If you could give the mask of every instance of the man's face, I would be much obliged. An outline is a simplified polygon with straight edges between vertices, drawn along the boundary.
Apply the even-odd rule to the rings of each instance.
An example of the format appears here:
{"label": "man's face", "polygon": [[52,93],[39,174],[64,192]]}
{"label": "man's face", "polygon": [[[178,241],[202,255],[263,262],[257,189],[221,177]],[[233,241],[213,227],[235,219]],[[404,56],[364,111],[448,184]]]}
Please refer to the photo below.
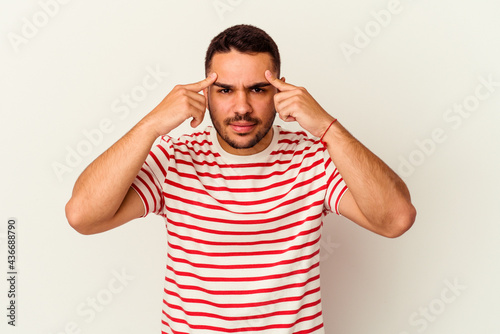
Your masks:
{"label": "man's face", "polygon": [[272,126],[275,116],[275,110],[273,97],[277,90],[266,79],[264,74],[267,69],[273,69],[271,56],[267,53],[245,54],[233,50],[228,53],[218,53],[213,56],[211,67],[208,72],[215,72],[218,76],[216,82],[204,92],[207,97],[207,106],[214,126],[217,131],[220,144],[229,153],[240,155],[247,155],[257,153],[265,149],[271,142],[273,133]]}

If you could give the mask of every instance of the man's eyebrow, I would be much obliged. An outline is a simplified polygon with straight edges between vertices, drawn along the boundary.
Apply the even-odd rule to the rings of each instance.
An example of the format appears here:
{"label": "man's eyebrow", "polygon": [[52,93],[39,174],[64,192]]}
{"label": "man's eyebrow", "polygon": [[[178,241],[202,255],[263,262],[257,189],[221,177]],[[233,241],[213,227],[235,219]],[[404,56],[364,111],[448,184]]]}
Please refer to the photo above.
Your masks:
{"label": "man's eyebrow", "polygon": [[216,86],[227,89],[230,89],[234,87],[231,85],[226,84],[218,82],[214,82],[213,85]]}
{"label": "man's eyebrow", "polygon": [[[271,85],[269,82],[260,82],[253,84],[246,88],[252,89],[265,87]],[[232,89],[235,87],[232,85],[226,84],[218,82],[214,82],[213,85],[216,86],[226,89]]]}
{"label": "man's eyebrow", "polygon": [[257,88],[261,88],[271,85],[269,82],[261,82],[257,83],[252,85],[253,86],[251,86],[247,88],[253,89]]}

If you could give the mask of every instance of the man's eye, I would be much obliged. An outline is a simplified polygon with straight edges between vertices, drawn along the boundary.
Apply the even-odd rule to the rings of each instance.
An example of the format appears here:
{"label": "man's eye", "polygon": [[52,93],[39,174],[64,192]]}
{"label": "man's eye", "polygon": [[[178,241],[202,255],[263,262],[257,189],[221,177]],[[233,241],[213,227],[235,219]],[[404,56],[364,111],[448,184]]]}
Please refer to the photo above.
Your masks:
{"label": "man's eye", "polygon": [[220,89],[219,92],[220,93],[221,93],[225,94],[230,92],[230,89],[226,89],[228,88],[224,89]]}
{"label": "man's eye", "polygon": [[260,88],[255,88],[252,90],[256,93],[260,93],[265,91],[264,90]]}

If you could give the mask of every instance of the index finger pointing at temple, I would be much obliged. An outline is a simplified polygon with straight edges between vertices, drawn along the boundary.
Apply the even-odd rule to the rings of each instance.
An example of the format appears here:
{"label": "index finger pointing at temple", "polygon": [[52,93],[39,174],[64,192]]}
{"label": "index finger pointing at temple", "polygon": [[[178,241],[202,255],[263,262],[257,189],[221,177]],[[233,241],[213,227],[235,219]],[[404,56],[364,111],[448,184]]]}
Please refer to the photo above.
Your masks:
{"label": "index finger pointing at temple", "polygon": [[290,90],[296,88],[296,87],[283,81],[278,79],[279,78],[274,77],[270,70],[266,70],[265,72],[265,76],[266,78],[271,84],[272,85],[280,91],[285,91]]}
{"label": "index finger pointing at temple", "polygon": [[208,76],[204,79],[198,82],[186,85],[185,88],[198,92],[208,87],[214,83],[215,82],[217,78],[217,74],[214,72]]}

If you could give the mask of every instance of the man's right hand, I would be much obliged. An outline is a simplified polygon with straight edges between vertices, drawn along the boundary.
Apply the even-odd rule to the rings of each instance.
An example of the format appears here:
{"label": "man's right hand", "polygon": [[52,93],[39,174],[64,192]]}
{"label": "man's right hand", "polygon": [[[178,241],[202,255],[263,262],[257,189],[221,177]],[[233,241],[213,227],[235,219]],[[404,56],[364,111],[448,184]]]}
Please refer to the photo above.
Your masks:
{"label": "man's right hand", "polygon": [[148,122],[159,137],[166,134],[180,125],[187,119],[192,118],[191,125],[193,128],[198,126],[203,121],[206,108],[206,97],[198,92],[207,88],[215,82],[217,78],[217,74],[212,72],[208,77],[201,81],[195,83],[184,85],[176,85],[168,95],[145,117],[144,121]]}

